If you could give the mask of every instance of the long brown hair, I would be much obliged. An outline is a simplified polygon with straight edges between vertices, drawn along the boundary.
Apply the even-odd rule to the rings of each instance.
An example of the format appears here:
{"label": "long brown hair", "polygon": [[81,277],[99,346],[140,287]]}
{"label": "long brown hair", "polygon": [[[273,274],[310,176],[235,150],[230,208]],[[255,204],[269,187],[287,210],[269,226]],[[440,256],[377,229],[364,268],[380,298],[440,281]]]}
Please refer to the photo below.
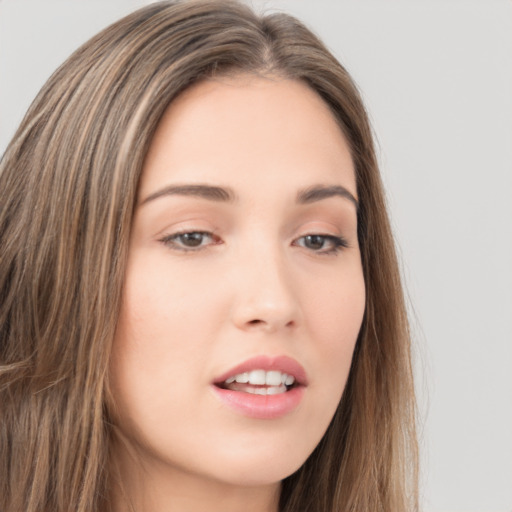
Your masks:
{"label": "long brown hair", "polygon": [[327,103],[349,142],[355,166],[359,200],[358,231],[367,297],[365,314],[343,398],[323,440],[300,469],[283,481],[279,511],[339,512],[403,512],[417,509],[417,451],[415,431],[415,408],[408,327],[398,268],[368,119],[359,94],[349,75],[316,37],[297,20],[286,14],[257,15],[239,2],[220,0],[154,3],[113,24],[81,47],[55,72],[34,101],[0,162],[0,509],[4,512],[30,512],[109,511],[109,449],[111,432],[107,407],[109,355],[119,310],[129,236],[138,183],[144,158],[157,126],[169,103],[191,84],[213,76],[244,73],[279,76],[304,81]]}

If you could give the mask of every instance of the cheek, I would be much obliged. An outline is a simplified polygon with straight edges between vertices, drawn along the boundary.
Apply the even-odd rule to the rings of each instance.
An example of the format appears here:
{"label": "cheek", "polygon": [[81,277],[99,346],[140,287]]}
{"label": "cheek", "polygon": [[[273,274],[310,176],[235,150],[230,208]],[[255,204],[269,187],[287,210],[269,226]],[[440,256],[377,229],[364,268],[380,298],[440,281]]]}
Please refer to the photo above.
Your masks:
{"label": "cheek", "polygon": [[[117,326],[112,355],[111,376],[113,391],[120,410],[125,414],[136,416],[141,414],[136,410],[141,407],[146,415],[159,408],[150,406],[165,396],[162,391],[176,388],[183,379],[185,372],[184,364],[179,364],[185,360],[193,360],[189,352],[193,349],[186,328],[187,324],[192,325],[182,314],[188,309],[183,297],[177,299],[175,290],[180,286],[164,275],[158,265],[152,264],[140,265],[135,257],[128,268],[119,320]],[[178,322],[181,317],[183,322]]]}
{"label": "cheek", "polygon": [[197,319],[214,316],[218,313],[210,293],[205,293],[206,285],[203,274],[197,272],[183,271],[178,265],[175,269],[166,259],[165,255],[143,255],[134,255],[132,264],[128,269],[124,297],[122,321],[131,335],[140,338],[151,339],[156,345],[160,344],[169,348],[169,344],[174,343],[173,350],[185,349],[190,343],[183,344],[178,342],[191,338],[197,341],[194,333],[200,326]]}
{"label": "cheek", "polygon": [[[205,378],[204,369],[214,355],[215,345],[212,341],[216,338],[226,316],[217,295],[210,291],[206,293],[205,275],[197,272],[184,272],[182,268],[172,268],[166,258],[139,250],[133,254],[128,266],[121,310],[114,341],[111,371],[113,384],[116,388],[120,403],[124,399],[125,409],[139,407],[146,408],[148,397],[164,397],[172,392],[176,396],[180,396],[186,383],[190,381],[201,383]],[[187,388],[185,392],[190,393],[196,388]]]}
{"label": "cheek", "polygon": [[321,336],[324,347],[328,351],[344,353],[347,351],[351,352],[357,338],[361,325],[365,309],[366,296],[364,279],[361,266],[359,264],[351,267],[345,271],[340,273],[336,279],[324,279],[322,286],[318,285],[308,294],[304,292],[303,296],[307,297],[306,318],[309,323],[308,330],[315,335]]}
{"label": "cheek", "polygon": [[361,267],[357,265],[351,272],[347,272],[338,280],[334,280],[317,289],[315,293],[310,294],[307,307],[309,312],[306,317],[309,324],[308,329],[313,341],[308,358],[316,363],[320,377],[319,382],[326,392],[325,399],[335,410],[342,394],[351,365],[354,350],[364,315],[366,299],[364,280]]}

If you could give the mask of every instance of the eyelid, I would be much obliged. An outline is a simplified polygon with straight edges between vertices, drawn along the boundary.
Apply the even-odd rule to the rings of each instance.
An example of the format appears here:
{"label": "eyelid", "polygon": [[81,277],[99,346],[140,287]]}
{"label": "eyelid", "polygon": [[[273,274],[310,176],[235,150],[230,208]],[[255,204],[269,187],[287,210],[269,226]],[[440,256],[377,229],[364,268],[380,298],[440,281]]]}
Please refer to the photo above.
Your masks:
{"label": "eyelid", "polygon": [[[291,246],[299,247],[312,254],[319,255],[331,255],[336,254],[350,246],[347,239],[339,233],[338,227],[332,225],[328,226],[324,224],[320,226],[315,223],[311,223],[314,225],[304,226],[299,230],[300,236],[296,236],[290,241]],[[168,248],[172,250],[183,252],[197,252],[211,247],[223,243],[223,241],[216,233],[215,229],[201,227],[197,225],[189,225],[187,226],[175,227],[173,231],[169,232],[158,238],[158,241]],[[185,235],[193,235],[189,237],[185,237]]]}
{"label": "eyelid", "polygon": [[[185,252],[198,252],[210,246],[222,243],[221,239],[211,231],[198,229],[183,229],[167,234],[157,240],[165,245],[165,246],[174,250]],[[197,234],[210,237],[213,242],[203,245],[187,247],[178,241],[179,237],[192,234]]]}
{"label": "eyelid", "polygon": [[325,237],[331,240],[337,240],[344,248],[348,248],[352,245],[349,241],[353,239],[352,225],[348,223],[344,219],[337,215],[333,216],[329,210],[328,215],[323,212],[310,213],[301,218],[298,223],[294,226],[290,236],[294,241],[306,236],[313,235]]}
{"label": "eyelid", "polygon": [[[307,250],[313,254],[320,255],[334,255],[345,249],[350,247],[350,246],[346,238],[340,235],[336,235],[317,231],[311,231],[298,237],[293,240],[292,245],[296,245],[303,248]],[[308,236],[313,237],[318,237],[323,238],[327,240],[331,243],[331,247],[327,249],[322,248],[318,250],[306,247],[302,245],[297,243],[300,240],[306,239]]]}

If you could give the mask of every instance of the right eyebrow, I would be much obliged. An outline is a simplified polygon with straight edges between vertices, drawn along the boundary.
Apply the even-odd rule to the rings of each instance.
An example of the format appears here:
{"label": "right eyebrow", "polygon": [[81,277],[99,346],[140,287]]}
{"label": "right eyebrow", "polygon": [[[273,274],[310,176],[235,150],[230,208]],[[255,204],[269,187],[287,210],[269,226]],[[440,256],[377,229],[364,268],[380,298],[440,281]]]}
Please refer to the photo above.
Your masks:
{"label": "right eyebrow", "polygon": [[175,195],[186,196],[193,196],[213,201],[222,202],[234,202],[236,199],[236,193],[231,189],[226,187],[222,187],[205,184],[185,184],[181,185],[170,185],[156,191],[141,201],[140,205],[143,205],[149,202],[162,197]]}

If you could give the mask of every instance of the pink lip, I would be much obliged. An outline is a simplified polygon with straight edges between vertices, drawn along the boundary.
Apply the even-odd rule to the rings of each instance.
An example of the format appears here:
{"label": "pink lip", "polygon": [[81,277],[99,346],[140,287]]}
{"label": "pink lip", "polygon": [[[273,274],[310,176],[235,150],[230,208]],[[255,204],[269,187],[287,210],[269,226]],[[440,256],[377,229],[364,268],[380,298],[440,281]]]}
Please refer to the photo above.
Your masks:
{"label": "pink lip", "polygon": [[[246,361],[229,370],[214,381],[211,387],[217,397],[226,405],[238,413],[256,419],[274,419],[279,418],[295,410],[301,402],[307,383],[307,377],[304,368],[295,360],[286,356],[273,357],[263,356],[257,356]],[[228,378],[237,374],[251,371],[252,370],[261,369],[266,371],[275,370],[294,376],[298,385],[283,393],[272,395],[260,395],[224,389],[216,385],[222,383]]]}

